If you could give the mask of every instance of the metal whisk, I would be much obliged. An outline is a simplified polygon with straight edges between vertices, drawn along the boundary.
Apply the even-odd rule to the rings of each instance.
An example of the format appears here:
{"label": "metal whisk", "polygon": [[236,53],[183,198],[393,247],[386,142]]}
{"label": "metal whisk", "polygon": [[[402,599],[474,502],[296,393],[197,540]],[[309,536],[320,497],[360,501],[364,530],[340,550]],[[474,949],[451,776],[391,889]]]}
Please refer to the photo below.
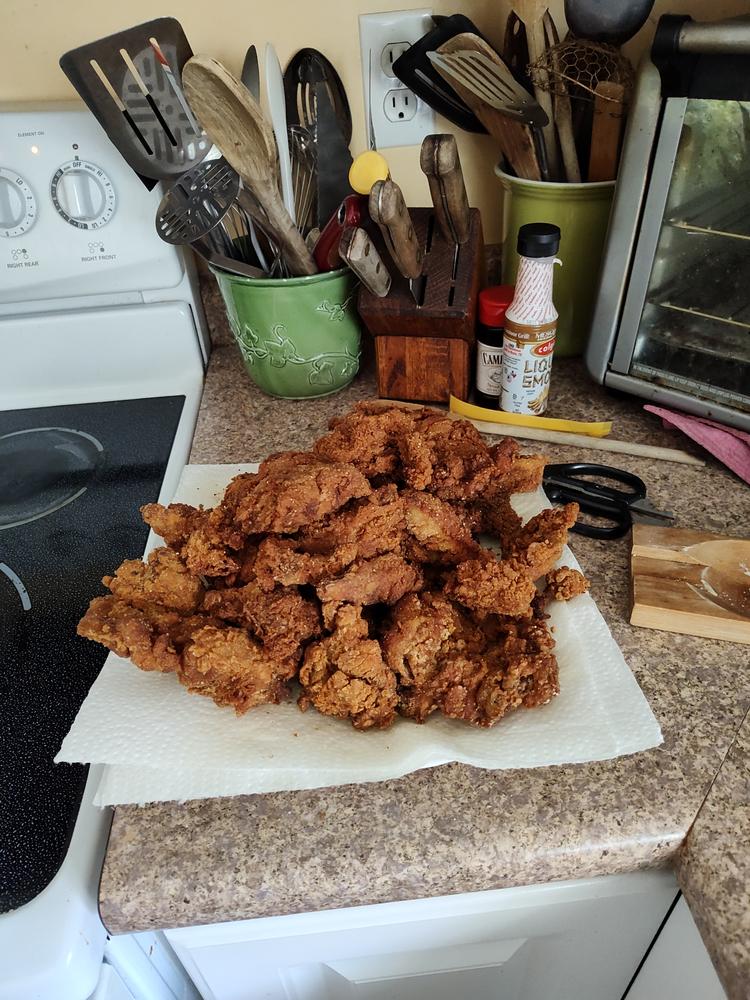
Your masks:
{"label": "metal whisk", "polygon": [[288,130],[289,136],[293,191],[297,226],[304,237],[312,226],[314,218],[317,187],[317,148],[312,128],[299,125],[291,125]]}

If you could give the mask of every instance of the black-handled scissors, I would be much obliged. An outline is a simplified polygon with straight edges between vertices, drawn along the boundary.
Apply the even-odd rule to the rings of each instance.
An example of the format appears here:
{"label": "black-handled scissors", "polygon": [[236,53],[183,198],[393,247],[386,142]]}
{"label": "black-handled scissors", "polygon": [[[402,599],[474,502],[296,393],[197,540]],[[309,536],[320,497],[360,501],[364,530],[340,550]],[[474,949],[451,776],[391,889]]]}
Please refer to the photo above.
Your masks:
{"label": "black-handled scissors", "polygon": [[[543,474],[543,487],[551,502],[577,502],[583,512],[600,517],[612,523],[603,525],[578,522],[570,529],[576,533],[589,537],[607,539],[616,539],[626,534],[635,520],[658,524],[675,519],[673,514],[659,511],[648,502],[645,483],[637,476],[624,470],[602,465],[586,463],[564,463],[547,465]],[[600,480],[610,480],[627,488],[620,489],[593,481],[589,477],[595,477]]]}

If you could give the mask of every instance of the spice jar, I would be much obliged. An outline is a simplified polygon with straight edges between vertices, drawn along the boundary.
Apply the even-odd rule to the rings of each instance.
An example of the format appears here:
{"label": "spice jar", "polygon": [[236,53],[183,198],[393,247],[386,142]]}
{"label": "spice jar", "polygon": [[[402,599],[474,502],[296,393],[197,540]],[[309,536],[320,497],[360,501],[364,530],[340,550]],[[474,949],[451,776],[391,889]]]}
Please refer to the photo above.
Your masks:
{"label": "spice jar", "polygon": [[499,407],[502,388],[502,351],[505,314],[513,298],[514,287],[509,285],[488,287],[480,292],[478,298],[478,322],[476,334],[477,344],[476,367],[476,400],[479,405],[495,409]]}

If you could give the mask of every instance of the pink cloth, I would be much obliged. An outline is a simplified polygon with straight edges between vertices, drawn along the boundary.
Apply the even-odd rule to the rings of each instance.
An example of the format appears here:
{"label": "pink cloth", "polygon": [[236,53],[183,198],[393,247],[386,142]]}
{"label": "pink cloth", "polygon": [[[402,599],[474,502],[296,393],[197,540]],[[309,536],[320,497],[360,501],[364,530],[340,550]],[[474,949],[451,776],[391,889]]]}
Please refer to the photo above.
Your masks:
{"label": "pink cloth", "polygon": [[661,417],[665,423],[677,428],[708,451],[750,485],[750,433],[709,420],[651,405],[645,405],[644,409]]}

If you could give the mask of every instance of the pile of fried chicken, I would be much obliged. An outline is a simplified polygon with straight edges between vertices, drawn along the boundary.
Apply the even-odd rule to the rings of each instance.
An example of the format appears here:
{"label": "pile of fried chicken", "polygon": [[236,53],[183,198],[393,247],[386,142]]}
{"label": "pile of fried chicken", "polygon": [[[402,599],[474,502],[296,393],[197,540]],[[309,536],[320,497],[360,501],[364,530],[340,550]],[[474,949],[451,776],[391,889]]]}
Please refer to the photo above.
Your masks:
{"label": "pile of fried chicken", "polygon": [[[299,682],[299,707],[350,721],[356,729],[387,728],[399,714],[421,723],[433,712],[488,728],[513,709],[546,704],[558,691],[558,670],[544,608],[547,600],[566,600],[586,591],[588,583],[576,569],[555,568],[578,512],[577,504],[545,510],[523,525],[510,503],[511,494],[538,489],[545,457],[521,454],[512,438],[488,446],[473,425],[428,408],[361,403],[330,422],[330,431],[307,452],[281,452],[263,461],[257,472],[234,477],[217,507],[208,510],[178,503],[144,505],[142,517],[167,544],[151,552],[146,561],[128,560],[102,581],[111,593],[94,599],[78,627],[79,634],[97,641],[146,671],[174,672],[182,685],[242,714],[254,706],[288,699],[293,681]],[[499,543],[500,554],[479,543],[480,534]]]}

